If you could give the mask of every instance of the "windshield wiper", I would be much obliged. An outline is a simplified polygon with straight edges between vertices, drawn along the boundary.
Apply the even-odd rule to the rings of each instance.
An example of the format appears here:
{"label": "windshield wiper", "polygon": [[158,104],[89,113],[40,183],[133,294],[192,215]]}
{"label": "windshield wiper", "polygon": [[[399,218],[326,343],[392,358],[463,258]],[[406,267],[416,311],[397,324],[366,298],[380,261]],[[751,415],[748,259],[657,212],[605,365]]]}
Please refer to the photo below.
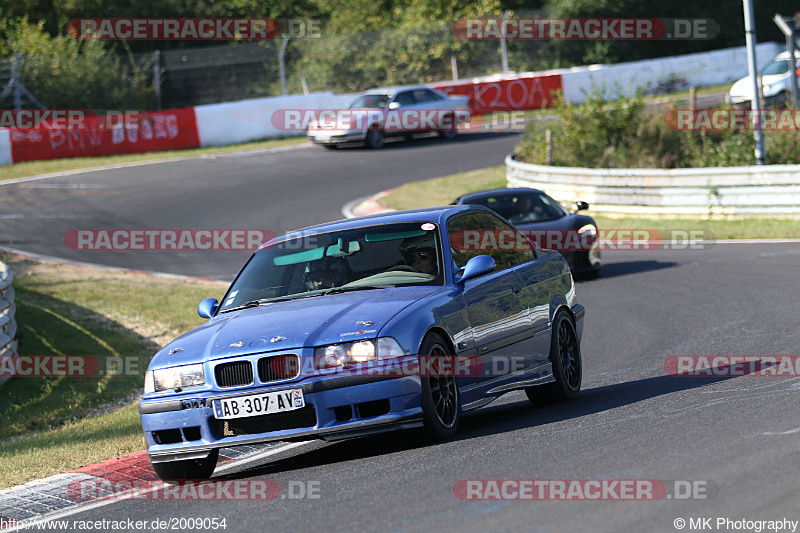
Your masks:
{"label": "windshield wiper", "polygon": [[334,287],[326,291],[324,295],[334,294],[346,292],[363,290],[380,289],[391,288],[396,285],[353,285],[355,286],[350,286]]}
{"label": "windshield wiper", "polygon": [[258,307],[262,302],[259,300],[251,300],[241,305],[228,309],[221,311],[221,313],[225,313],[238,310],[254,307]]}

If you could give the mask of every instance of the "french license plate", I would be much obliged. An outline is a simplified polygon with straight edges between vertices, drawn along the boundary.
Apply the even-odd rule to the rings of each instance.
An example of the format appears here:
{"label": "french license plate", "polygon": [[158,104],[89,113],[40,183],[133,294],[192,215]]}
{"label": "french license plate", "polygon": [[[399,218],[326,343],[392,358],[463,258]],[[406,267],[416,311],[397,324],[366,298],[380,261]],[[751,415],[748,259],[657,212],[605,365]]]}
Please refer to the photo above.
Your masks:
{"label": "french license plate", "polygon": [[249,417],[295,410],[305,407],[303,394],[301,389],[287,390],[249,395],[216,400],[212,402],[215,418],[220,419],[229,419]]}
{"label": "french license plate", "polygon": [[328,142],[330,139],[330,135],[317,135],[315,139],[319,142]]}

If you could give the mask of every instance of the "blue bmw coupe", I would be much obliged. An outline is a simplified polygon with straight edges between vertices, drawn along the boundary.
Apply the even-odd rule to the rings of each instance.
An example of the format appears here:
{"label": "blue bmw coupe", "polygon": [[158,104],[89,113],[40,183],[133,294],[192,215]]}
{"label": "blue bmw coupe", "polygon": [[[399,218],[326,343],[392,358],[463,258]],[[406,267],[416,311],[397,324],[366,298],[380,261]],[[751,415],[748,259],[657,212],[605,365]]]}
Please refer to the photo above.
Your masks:
{"label": "blue bmw coupe", "polygon": [[168,344],[154,356],[146,373],[144,395],[138,407],[152,465],[161,479],[200,479],[212,476],[220,448],[279,440],[336,439],[401,428],[422,427],[431,439],[447,439],[456,433],[462,413],[484,406],[508,391],[524,389],[533,403],[571,400],[579,394],[582,376],[580,344],[585,310],[577,301],[569,265],[558,252],[542,250],[489,209],[471,204],[376,215],[316,226],[281,235],[263,244],[247,261],[220,302],[210,297],[199,304],[198,313],[209,321]]}

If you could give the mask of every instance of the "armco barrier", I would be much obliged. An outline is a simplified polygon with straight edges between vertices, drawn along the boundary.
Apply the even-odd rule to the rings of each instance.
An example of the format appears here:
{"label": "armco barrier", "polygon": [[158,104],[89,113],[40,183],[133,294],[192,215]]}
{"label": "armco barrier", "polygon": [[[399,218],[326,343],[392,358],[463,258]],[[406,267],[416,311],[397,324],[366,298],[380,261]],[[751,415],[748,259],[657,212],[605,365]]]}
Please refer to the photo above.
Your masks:
{"label": "armco barrier", "polygon": [[782,165],[685,169],[598,169],[545,166],[518,162],[510,155],[506,157],[508,187],[529,187],[543,190],[567,206],[579,199],[588,202],[593,212],[602,214],[680,217],[724,218],[742,216],[771,216],[800,217],[800,184],[797,179],[800,174],[800,165]]}
{"label": "armco barrier", "polygon": [[[17,328],[15,316],[14,290],[12,286],[13,278],[13,272],[6,264],[0,261],[0,358],[10,356],[17,355],[17,340],[15,339]],[[9,376],[4,376],[0,375],[0,385],[11,377]]]}

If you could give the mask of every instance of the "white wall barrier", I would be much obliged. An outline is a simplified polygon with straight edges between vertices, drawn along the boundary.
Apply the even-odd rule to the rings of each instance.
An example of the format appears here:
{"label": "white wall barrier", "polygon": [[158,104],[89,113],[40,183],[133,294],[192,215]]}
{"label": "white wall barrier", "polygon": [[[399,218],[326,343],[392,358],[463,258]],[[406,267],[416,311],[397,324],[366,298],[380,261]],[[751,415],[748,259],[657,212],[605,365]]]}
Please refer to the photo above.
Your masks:
{"label": "white wall barrier", "polygon": [[732,218],[739,216],[769,216],[800,217],[800,165],[780,165],[687,169],[598,169],[544,166],[518,162],[510,154],[506,159],[508,187],[529,187],[543,190],[565,205],[581,200],[589,202],[592,212],[613,215],[639,215],[644,216]]}
{"label": "white wall barrier", "polygon": [[[584,101],[586,92],[591,92],[593,86],[606,87],[608,97],[615,97],[614,85],[618,82],[626,93],[648,85],[656,85],[676,79],[685,80],[688,86],[699,87],[731,83],[748,74],[746,46],[677,56],[608,65],[597,65],[577,67],[562,70],[563,97],[574,103]],[[773,57],[786,48],[781,45],[773,42],[757,44],[756,53],[759,68],[768,64]]]}
{"label": "white wall barrier", "polygon": [[313,94],[262,98],[228,103],[202,105],[195,108],[200,147],[229,145],[270,138],[304,135],[306,131],[295,131],[273,124],[273,117],[276,111],[285,110],[336,109],[344,108],[352,102],[354,95],[340,95],[327,92]]}
{"label": "white wall barrier", "polygon": [[5,165],[13,164],[11,148],[10,131],[9,129],[0,129],[0,166]]}
{"label": "white wall barrier", "polygon": [[[12,286],[13,278],[13,272],[6,264],[0,261],[0,358],[17,355],[17,340],[15,339],[17,327],[15,316],[14,290]],[[12,376],[0,374],[0,385]]]}

